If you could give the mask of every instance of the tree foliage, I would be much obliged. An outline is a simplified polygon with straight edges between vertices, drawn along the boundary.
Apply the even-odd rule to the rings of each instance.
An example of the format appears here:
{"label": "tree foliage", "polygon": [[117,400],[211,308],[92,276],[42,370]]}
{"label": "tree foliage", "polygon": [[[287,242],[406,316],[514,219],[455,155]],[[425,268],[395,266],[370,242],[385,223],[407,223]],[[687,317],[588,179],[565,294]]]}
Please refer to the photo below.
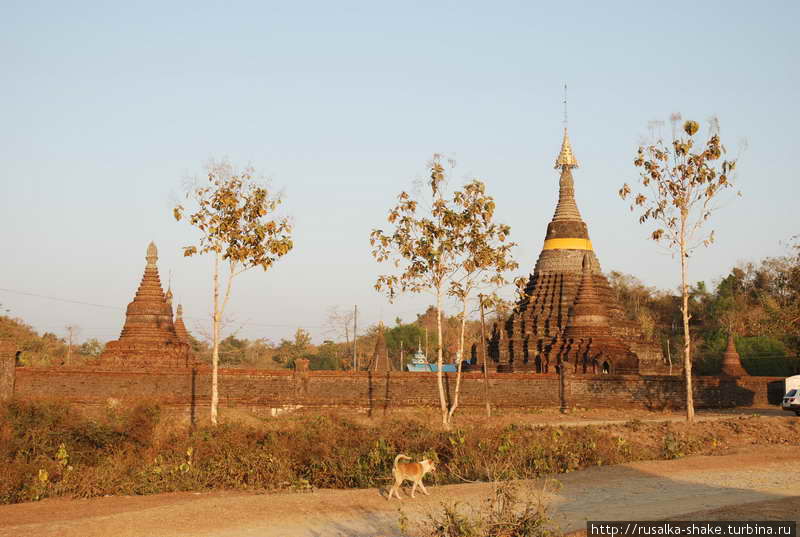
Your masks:
{"label": "tree foliage", "polygon": [[[474,179],[448,197],[446,190],[447,174],[442,155],[435,154],[428,166],[430,174],[426,185],[423,201],[417,201],[405,190],[399,194],[397,203],[389,212],[387,220],[393,229],[387,233],[380,229],[373,230],[370,236],[373,257],[379,262],[390,262],[399,273],[379,275],[374,289],[386,293],[391,302],[400,293],[430,292],[436,297],[437,339],[437,380],[443,425],[449,429],[452,414],[457,406],[460,383],[460,360],[456,384],[455,395],[449,405],[445,395],[442,374],[443,359],[442,314],[443,299],[448,295],[456,298],[462,304],[461,321],[462,328],[458,349],[458,356],[464,356],[464,331],[468,302],[475,291],[485,285],[501,285],[505,283],[504,272],[517,267],[509,253],[514,244],[507,241],[510,227],[492,222],[496,203],[485,191],[485,184]],[[455,164],[452,160],[447,160],[451,170]]]}
{"label": "tree foliage", "polygon": [[[220,327],[226,306],[230,297],[233,279],[239,274],[251,268],[260,267],[265,271],[294,247],[291,237],[292,226],[288,218],[275,216],[281,201],[280,196],[271,194],[267,187],[256,180],[253,168],[247,168],[239,172],[228,161],[212,162],[208,166],[207,183],[188,188],[187,199],[193,206],[190,211],[180,204],[173,209],[175,220],[185,219],[200,232],[200,240],[195,244],[184,247],[184,256],[190,257],[195,255],[209,253],[214,256],[212,329],[212,387],[211,422],[217,424]],[[221,263],[225,263],[228,269],[224,287],[225,291],[221,301],[219,275]]]}
{"label": "tree foliage", "polygon": [[[689,289],[688,276],[688,256],[700,244],[707,246],[714,241],[714,231],[704,232],[703,227],[715,208],[714,202],[720,192],[732,187],[731,176],[735,170],[736,160],[723,160],[725,149],[721,142],[716,121],[712,122],[710,135],[704,144],[695,142],[699,127],[696,121],[688,120],[683,125],[684,136],[674,136],[669,145],[662,140],[639,148],[633,164],[640,170],[640,190],[636,192],[626,183],[618,192],[622,199],[632,198],[630,210],[639,212],[639,224],[654,223],[655,227],[650,236],[655,241],[665,243],[668,247],[677,249],[681,267],[682,289],[682,313],[684,329],[684,351],[687,406],[687,420],[692,422],[694,415],[691,382],[691,342],[689,326],[690,316],[688,302]],[[676,113],[673,117],[674,126],[681,118]]]}

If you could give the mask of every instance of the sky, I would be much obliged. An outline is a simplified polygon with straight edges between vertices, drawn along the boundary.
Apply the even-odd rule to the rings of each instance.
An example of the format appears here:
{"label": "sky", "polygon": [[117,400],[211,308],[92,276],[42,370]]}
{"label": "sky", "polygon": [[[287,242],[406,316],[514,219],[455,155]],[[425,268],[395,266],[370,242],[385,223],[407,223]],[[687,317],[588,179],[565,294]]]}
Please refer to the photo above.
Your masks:
{"label": "sky", "polygon": [[681,279],[677,259],[647,239],[651,228],[639,224],[616,194],[623,183],[637,181],[632,159],[649,123],[679,111],[687,119],[720,118],[722,140],[734,156],[742,146],[736,183],[743,196],[726,200],[707,226],[716,231],[717,243],[691,257],[690,280],[712,284],[738,263],[786,254],[785,241],[799,232],[796,127],[800,122],[798,65],[800,2],[721,2],[166,2],[107,3],[7,1],[0,4],[0,245],[0,312],[23,319],[37,330],[64,334],[66,325],[78,325],[80,339],[116,340],[143,272],[147,243],[157,243],[162,281],[170,280],[193,334],[206,334],[211,303],[211,258],[182,258],[181,249],[198,238],[191,226],[173,221],[171,208],[182,199],[186,178],[202,177],[208,160],[226,158],[238,166],[252,165],[284,198],[283,210],[293,220],[295,249],[268,272],[245,272],[234,284],[227,326],[241,337],[289,338],[300,327],[310,331],[316,342],[331,336],[325,326],[330,308],[359,308],[359,326],[412,319],[432,301],[428,295],[403,297],[392,304],[372,288],[377,275],[392,271],[371,258],[369,231],[383,226],[398,193],[424,176],[426,163],[436,151],[456,158],[453,187],[474,177],[483,180],[497,204],[496,219],[511,226],[520,276],[532,271],[557,199],[558,173],[552,168],[562,140],[564,84],[568,85],[569,135],[581,167],[575,171],[576,198],[603,269],[630,273],[656,289],[674,289]]}

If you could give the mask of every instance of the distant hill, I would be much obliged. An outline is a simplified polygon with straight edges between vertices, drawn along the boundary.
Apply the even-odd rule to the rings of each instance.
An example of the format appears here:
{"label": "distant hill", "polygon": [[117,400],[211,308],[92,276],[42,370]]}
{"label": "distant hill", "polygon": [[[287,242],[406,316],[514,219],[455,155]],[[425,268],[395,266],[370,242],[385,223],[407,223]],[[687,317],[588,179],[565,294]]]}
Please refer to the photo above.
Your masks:
{"label": "distant hill", "polygon": [[[25,366],[36,366],[40,367],[66,365],[68,354],[68,346],[65,340],[52,333],[46,332],[40,335],[30,326],[22,320],[0,315],[0,339],[10,340],[16,344],[21,352],[19,357],[20,365]],[[80,353],[82,347],[73,344],[73,351],[70,357],[71,365],[79,365],[86,357]]]}

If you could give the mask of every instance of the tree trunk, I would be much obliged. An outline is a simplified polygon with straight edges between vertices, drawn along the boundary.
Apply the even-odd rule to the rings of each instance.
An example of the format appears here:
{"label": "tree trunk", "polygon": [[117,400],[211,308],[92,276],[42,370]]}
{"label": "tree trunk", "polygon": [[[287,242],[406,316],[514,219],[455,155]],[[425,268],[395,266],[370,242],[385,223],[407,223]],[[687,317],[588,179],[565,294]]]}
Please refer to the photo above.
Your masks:
{"label": "tree trunk", "polygon": [[488,419],[491,417],[491,408],[489,394],[488,371],[488,365],[486,351],[485,324],[484,317],[484,310],[483,295],[480,296],[481,334],[481,347],[482,365],[484,381],[484,389],[486,413]]}
{"label": "tree trunk", "polygon": [[449,410],[447,420],[449,426],[452,422],[452,417],[459,404],[460,385],[461,381],[462,368],[462,364],[464,360],[464,338],[466,319],[467,301],[465,298],[463,302],[459,347],[459,361],[457,367],[456,385],[453,400]]}
{"label": "tree trunk", "polygon": [[681,309],[683,322],[684,334],[684,371],[686,390],[686,418],[688,423],[694,422],[694,413],[692,379],[691,342],[689,323],[690,318],[688,308],[688,269],[687,265],[685,228],[686,216],[682,214],[680,234],[680,250],[682,282],[681,286],[682,290],[682,305]]}
{"label": "tree trunk", "polygon": [[211,409],[211,422],[215,427],[218,423],[218,403],[219,399],[218,388],[219,337],[219,324],[220,320],[219,309],[219,266],[220,254],[216,251],[215,258],[213,281],[213,305],[212,328],[212,386]]}
{"label": "tree trunk", "polygon": [[440,405],[442,416],[442,422],[443,426],[446,430],[450,429],[448,418],[448,411],[443,380],[443,360],[441,314],[442,293],[441,288],[437,288],[436,300],[438,345],[437,354],[437,379],[440,401]]}

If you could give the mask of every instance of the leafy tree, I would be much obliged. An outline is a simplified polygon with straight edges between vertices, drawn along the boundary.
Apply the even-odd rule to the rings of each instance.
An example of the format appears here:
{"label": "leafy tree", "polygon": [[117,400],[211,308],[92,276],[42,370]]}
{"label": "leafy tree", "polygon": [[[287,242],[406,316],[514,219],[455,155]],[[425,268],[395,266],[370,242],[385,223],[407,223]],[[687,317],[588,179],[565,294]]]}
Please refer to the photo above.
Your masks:
{"label": "leafy tree", "polygon": [[[220,325],[230,296],[234,278],[245,271],[257,267],[267,270],[294,247],[291,237],[292,226],[287,218],[274,215],[282,200],[254,179],[254,170],[249,167],[239,173],[228,161],[212,162],[208,165],[207,184],[192,187],[187,193],[187,198],[192,205],[188,215],[185,206],[178,204],[173,211],[174,217],[179,221],[186,217],[190,224],[200,232],[200,238],[197,244],[184,247],[184,256],[211,253],[214,259],[213,277],[212,346],[212,384],[211,423],[217,425],[219,395],[218,390],[218,377],[220,334]],[[221,264],[227,267],[222,297],[220,295],[220,280]]]}
{"label": "leafy tree", "polygon": [[236,365],[240,364],[246,360],[246,355],[249,345],[249,341],[245,339],[237,339],[234,335],[230,335],[220,342],[219,349],[220,358],[218,362],[222,365]]}
{"label": "leafy tree", "polygon": [[309,333],[302,328],[298,328],[295,333],[294,340],[282,339],[277,348],[273,360],[289,368],[293,367],[296,359],[305,357],[311,350],[311,337]]}
{"label": "leafy tree", "polygon": [[317,353],[313,355],[305,355],[309,360],[309,368],[312,370],[335,370],[339,369],[339,360],[337,357],[337,352],[336,345],[331,342],[327,342],[317,347]]}
{"label": "leafy tree", "polygon": [[[447,292],[450,279],[458,269],[458,259],[462,253],[462,243],[455,231],[457,216],[450,206],[444,192],[446,174],[438,153],[429,164],[430,178],[427,182],[427,204],[421,204],[403,190],[398,197],[398,204],[389,211],[388,222],[395,227],[391,234],[384,234],[381,229],[374,229],[369,237],[373,249],[372,253],[378,262],[390,261],[402,272],[398,275],[379,275],[375,285],[376,290],[386,292],[391,302],[401,292],[432,292],[435,297],[438,342],[442,342],[442,305]],[[443,427],[449,428],[448,410],[443,381],[443,349],[441,344],[436,346],[437,358],[437,382]]]}
{"label": "leafy tree", "polygon": [[83,343],[78,350],[79,354],[92,357],[97,357],[101,355],[104,349],[104,344],[103,344],[95,338],[91,338]]}
{"label": "leafy tree", "polygon": [[[702,228],[714,210],[713,202],[720,192],[733,186],[729,178],[736,166],[736,160],[720,160],[725,152],[714,121],[708,140],[698,150],[694,150],[696,135],[699,129],[698,123],[690,120],[683,123],[683,131],[686,136],[677,136],[674,128],[672,142],[668,145],[661,140],[647,146],[639,147],[634,163],[640,169],[640,181],[642,189],[634,195],[631,210],[640,210],[639,223],[653,221],[657,227],[651,234],[652,240],[666,243],[668,247],[678,249],[681,269],[682,313],[684,340],[684,362],[687,402],[686,417],[690,423],[694,418],[691,372],[692,368],[691,355],[688,268],[688,259],[691,252],[701,244],[708,246],[714,241],[714,232],[704,234]],[[633,189],[625,183],[618,193],[622,199],[627,199]],[[680,115],[673,114],[673,126],[680,120]]]}
{"label": "leafy tree", "polygon": [[[440,155],[434,155],[429,165],[430,177],[426,184],[426,203],[421,204],[404,191],[398,196],[398,204],[389,211],[388,221],[395,228],[389,235],[378,229],[373,230],[370,237],[373,255],[378,262],[390,261],[402,272],[398,275],[380,275],[375,285],[376,290],[386,292],[392,301],[399,292],[431,292],[435,297],[437,356],[437,381],[443,426],[449,430],[453,413],[457,407],[462,369],[459,364],[453,403],[448,407],[443,384],[443,355],[442,312],[443,300],[448,294],[462,301],[461,330],[457,351],[458,356],[464,356],[464,329],[466,321],[466,305],[481,285],[502,282],[502,271],[515,267],[508,253],[513,244],[505,242],[509,231],[508,227],[492,223],[495,205],[493,199],[485,194],[485,186],[479,181],[472,181],[448,199],[445,193],[447,175]],[[450,168],[455,162],[449,161]]]}
{"label": "leafy tree", "polygon": [[[452,420],[453,414],[457,408],[459,401],[462,364],[465,358],[465,334],[467,323],[468,308],[479,292],[489,292],[489,301],[495,298],[496,290],[509,283],[505,277],[506,272],[518,268],[518,264],[512,259],[511,250],[516,244],[506,240],[510,234],[510,227],[493,221],[495,206],[493,198],[485,193],[485,186],[481,181],[473,180],[464,186],[463,190],[455,192],[453,198],[453,208],[458,217],[453,230],[457,238],[461,255],[458,261],[459,269],[451,281],[448,294],[456,298],[461,306],[458,351],[458,370],[454,397],[448,413],[448,421]],[[485,303],[488,297],[480,297]]]}
{"label": "leafy tree", "polygon": [[398,363],[401,370],[410,361],[413,354],[424,337],[423,331],[417,323],[403,324],[399,318],[395,326],[386,330],[385,335],[387,347],[390,355],[397,356],[399,361],[401,345],[404,351],[404,363]]}

